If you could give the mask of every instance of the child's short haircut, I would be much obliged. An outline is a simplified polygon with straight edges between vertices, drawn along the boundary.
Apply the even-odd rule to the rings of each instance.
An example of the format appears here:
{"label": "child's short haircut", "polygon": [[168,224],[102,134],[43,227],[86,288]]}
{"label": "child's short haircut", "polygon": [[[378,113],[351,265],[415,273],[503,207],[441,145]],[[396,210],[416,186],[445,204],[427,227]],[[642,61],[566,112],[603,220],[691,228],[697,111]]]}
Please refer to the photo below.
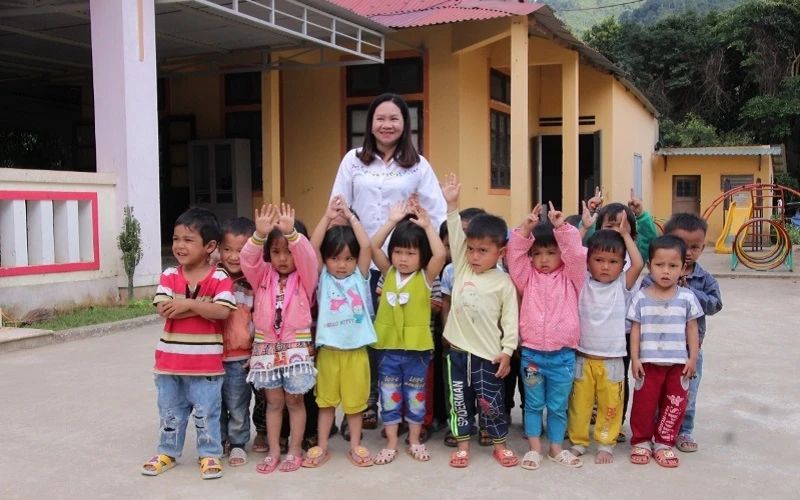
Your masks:
{"label": "child's short haircut", "polygon": [[425,269],[432,257],[432,251],[425,230],[415,223],[406,219],[397,224],[392,234],[389,242],[388,251],[389,260],[391,261],[391,257],[395,248],[417,249],[419,252],[421,269]]}
{"label": "child's short haircut", "polygon": [[603,224],[605,219],[615,220],[621,212],[625,212],[628,222],[632,239],[636,240],[637,236],[637,227],[636,217],[632,210],[628,207],[620,203],[612,203],[602,207],[597,213],[598,216],[595,229],[599,230],[603,228]]}
{"label": "child's short haircut", "polygon": [[181,214],[175,222],[174,226],[182,225],[200,234],[203,245],[207,245],[211,241],[219,242],[221,238],[221,229],[217,218],[214,213],[209,210],[198,207],[192,207]]}
{"label": "child's short haircut", "polygon": [[537,222],[534,227],[532,233],[534,241],[531,251],[535,248],[542,248],[554,246],[558,246],[558,244],[554,234],[554,225],[548,220]]}
{"label": "child's short haircut", "polygon": [[255,231],[255,224],[251,219],[244,217],[239,217],[235,218],[229,218],[222,224],[221,231],[223,236],[229,234],[235,236],[251,236]]}
{"label": "child's short haircut", "polygon": [[668,249],[677,250],[680,252],[682,261],[686,260],[687,247],[684,241],[680,238],[676,236],[667,234],[656,238],[650,243],[648,255],[651,262],[657,250],[662,249]]}
{"label": "child's short haircut", "polygon": [[626,250],[625,242],[621,234],[614,230],[608,229],[601,229],[591,235],[587,242],[587,258],[591,256],[594,252],[611,252],[621,254],[624,258]]}
{"label": "child's short haircut", "polygon": [[[264,245],[264,249],[263,258],[265,262],[270,262],[270,249],[278,237],[285,237],[279,228],[275,227],[268,235]],[[295,218],[294,230],[308,238],[307,228],[301,220]]]}
{"label": "child's short haircut", "polygon": [[467,223],[477,216],[488,213],[483,209],[474,207],[470,207],[462,210],[458,213],[462,221]]}
{"label": "child's short haircut", "polygon": [[507,240],[508,228],[506,223],[502,218],[484,212],[471,219],[467,227],[465,234],[467,239],[482,239],[487,238],[499,247],[505,247]]}
{"label": "child's short haircut", "polygon": [[576,215],[571,215],[565,218],[565,223],[569,224],[574,227],[578,228],[580,223],[581,223],[582,219],[580,215],[574,214]]}
{"label": "child's short haircut", "polygon": [[698,215],[684,212],[685,213],[677,213],[673,214],[664,227],[664,234],[672,234],[677,230],[683,230],[689,232],[702,231],[704,235],[707,233],[708,226],[707,222]]}
{"label": "child's short haircut", "polygon": [[352,227],[348,225],[337,225],[329,228],[325,234],[320,249],[321,255],[324,260],[337,256],[346,246],[354,258],[358,259],[360,252],[360,247]]}
{"label": "child's short haircut", "polygon": [[439,236],[441,240],[445,240],[444,239],[449,237],[449,234],[447,225],[447,221],[443,221],[439,229]]}

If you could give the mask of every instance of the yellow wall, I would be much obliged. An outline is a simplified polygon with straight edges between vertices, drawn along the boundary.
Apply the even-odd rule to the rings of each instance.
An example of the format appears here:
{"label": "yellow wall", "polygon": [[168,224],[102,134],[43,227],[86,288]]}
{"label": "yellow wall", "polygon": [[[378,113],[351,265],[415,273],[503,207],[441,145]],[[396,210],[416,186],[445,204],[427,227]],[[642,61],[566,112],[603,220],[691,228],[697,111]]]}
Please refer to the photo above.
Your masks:
{"label": "yellow wall", "polygon": [[220,139],[224,134],[224,125],[221,115],[221,77],[217,75],[203,75],[191,74],[191,75],[171,77],[169,81],[169,111],[171,115],[195,115],[197,139],[202,140]]}
{"label": "yellow wall", "polygon": [[604,168],[604,195],[606,200],[625,203],[629,200],[634,177],[634,153],[642,155],[642,199],[646,210],[653,211],[652,180],[653,150],[658,138],[658,121],[621,83],[613,79],[613,149],[612,168]]}
{"label": "yellow wall", "polygon": [[[669,218],[672,213],[673,176],[689,176],[700,175],[700,210],[701,214],[723,193],[721,186],[721,177],[729,175],[753,175],[754,181],[760,177],[765,184],[771,180],[771,161],[769,157],[764,157],[761,162],[761,168],[759,172],[759,156],[680,156],[660,157],[656,156],[653,172],[653,184],[654,192],[652,213],[656,217]],[[713,243],[721,234],[724,224],[722,206],[720,205],[710,216],[708,220],[709,228],[706,241]]]}
{"label": "yellow wall", "polygon": [[327,203],[341,158],[341,148],[343,135],[340,104],[340,73],[338,68],[326,68],[282,72],[283,109],[282,114],[284,199],[295,207],[298,216],[311,228],[315,226]]}

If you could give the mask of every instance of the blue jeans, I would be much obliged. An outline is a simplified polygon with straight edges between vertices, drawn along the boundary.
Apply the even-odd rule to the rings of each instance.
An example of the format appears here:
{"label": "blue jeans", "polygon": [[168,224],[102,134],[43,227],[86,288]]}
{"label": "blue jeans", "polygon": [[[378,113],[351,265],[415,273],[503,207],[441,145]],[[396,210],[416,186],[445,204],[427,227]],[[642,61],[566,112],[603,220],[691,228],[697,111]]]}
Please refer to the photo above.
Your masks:
{"label": "blue jeans", "polygon": [[696,403],[699,388],[702,377],[703,361],[703,352],[701,347],[698,353],[698,357],[696,367],[696,378],[690,379],[688,391],[688,399],[683,422],[680,429],[679,435],[692,435],[695,423]]}
{"label": "blue jeans", "polygon": [[405,406],[405,420],[412,424],[422,424],[426,413],[426,381],[428,368],[431,358],[431,351],[380,350],[380,359],[378,367],[378,380],[381,397],[381,417],[385,425],[399,424],[403,419],[402,410]]}
{"label": "blue jeans", "polygon": [[543,409],[547,408],[547,437],[552,444],[561,444],[566,435],[568,402],[573,384],[575,372],[575,350],[568,348],[563,348],[557,351],[548,352],[522,348],[521,373],[525,391],[524,401],[525,433],[527,437],[539,437],[542,432]]}
{"label": "blue jeans", "polygon": [[189,418],[192,413],[197,435],[197,452],[200,457],[220,458],[223,451],[220,435],[221,392],[224,376],[193,376],[156,374],[154,378],[158,394],[157,400],[160,418],[160,440],[157,453],[175,457],[181,457]]}
{"label": "blue jeans", "polygon": [[247,360],[223,362],[225,373],[222,386],[222,401],[220,422],[222,443],[230,442],[232,448],[243,448],[250,439],[250,406],[251,386],[246,381],[247,371],[244,367]]}

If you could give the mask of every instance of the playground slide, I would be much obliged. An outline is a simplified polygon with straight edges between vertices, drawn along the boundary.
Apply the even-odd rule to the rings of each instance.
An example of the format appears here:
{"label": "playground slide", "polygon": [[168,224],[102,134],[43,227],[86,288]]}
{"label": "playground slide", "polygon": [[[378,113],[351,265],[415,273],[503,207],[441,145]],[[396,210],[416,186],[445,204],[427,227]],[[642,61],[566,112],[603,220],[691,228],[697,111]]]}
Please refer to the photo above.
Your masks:
{"label": "playground slide", "polygon": [[752,200],[745,209],[745,207],[737,207],[736,201],[731,201],[722,233],[716,242],[715,247],[716,253],[731,254],[732,250],[733,241],[741,226],[751,218],[753,209],[753,205]]}

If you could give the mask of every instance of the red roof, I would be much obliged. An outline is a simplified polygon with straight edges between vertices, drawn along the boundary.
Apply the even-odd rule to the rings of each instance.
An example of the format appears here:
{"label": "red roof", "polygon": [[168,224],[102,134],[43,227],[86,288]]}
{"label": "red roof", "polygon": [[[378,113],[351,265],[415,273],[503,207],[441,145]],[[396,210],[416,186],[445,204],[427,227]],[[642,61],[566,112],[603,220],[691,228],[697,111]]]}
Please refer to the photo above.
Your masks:
{"label": "red roof", "polygon": [[404,28],[446,23],[497,18],[518,15],[529,15],[545,5],[541,3],[522,3],[513,1],[493,0],[328,0],[340,6],[388,27],[397,28]]}

